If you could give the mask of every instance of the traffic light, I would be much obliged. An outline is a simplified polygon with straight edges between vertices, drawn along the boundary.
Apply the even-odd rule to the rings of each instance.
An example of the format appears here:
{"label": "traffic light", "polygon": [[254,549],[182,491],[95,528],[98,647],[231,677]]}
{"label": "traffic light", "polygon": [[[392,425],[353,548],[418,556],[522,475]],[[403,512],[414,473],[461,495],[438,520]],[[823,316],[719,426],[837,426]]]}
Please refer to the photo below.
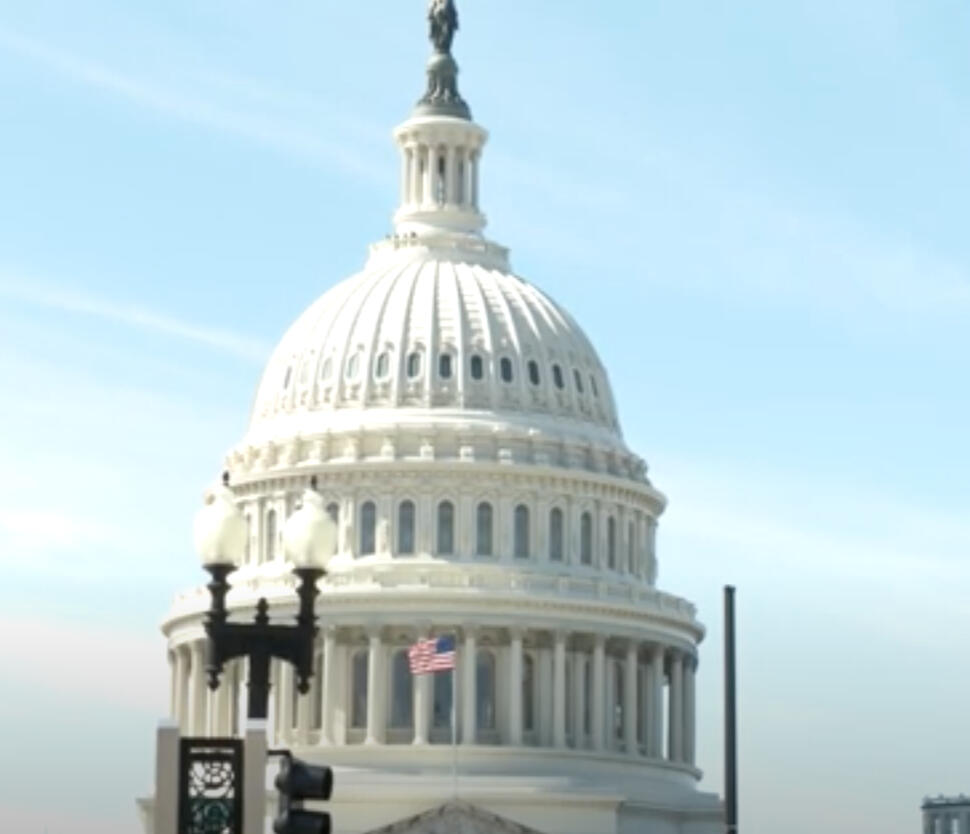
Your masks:
{"label": "traffic light", "polygon": [[306,810],[302,806],[303,800],[326,800],[330,798],[333,784],[333,775],[330,767],[310,765],[293,757],[288,751],[281,759],[280,768],[275,781],[279,794],[278,814],[272,828],[276,834],[332,834],[330,813]]}

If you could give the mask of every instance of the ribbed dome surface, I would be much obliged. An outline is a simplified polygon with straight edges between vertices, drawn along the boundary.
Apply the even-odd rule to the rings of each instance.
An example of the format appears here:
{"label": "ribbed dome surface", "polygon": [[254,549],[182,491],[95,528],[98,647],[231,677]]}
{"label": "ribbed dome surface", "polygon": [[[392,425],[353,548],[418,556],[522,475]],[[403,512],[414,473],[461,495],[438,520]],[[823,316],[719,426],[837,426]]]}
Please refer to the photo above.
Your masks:
{"label": "ribbed dome surface", "polygon": [[414,411],[455,411],[541,414],[573,424],[586,424],[619,439],[619,427],[607,374],[585,334],[565,311],[530,283],[497,267],[502,260],[461,256],[461,251],[444,253],[421,246],[390,251],[376,250],[364,270],[329,290],[306,310],[283,337],[264,372],[254,404],[249,435],[254,440],[292,434],[281,425],[292,421],[303,436],[330,428],[340,412],[355,412],[361,428],[366,428],[369,410],[379,411],[385,423],[388,409]]}

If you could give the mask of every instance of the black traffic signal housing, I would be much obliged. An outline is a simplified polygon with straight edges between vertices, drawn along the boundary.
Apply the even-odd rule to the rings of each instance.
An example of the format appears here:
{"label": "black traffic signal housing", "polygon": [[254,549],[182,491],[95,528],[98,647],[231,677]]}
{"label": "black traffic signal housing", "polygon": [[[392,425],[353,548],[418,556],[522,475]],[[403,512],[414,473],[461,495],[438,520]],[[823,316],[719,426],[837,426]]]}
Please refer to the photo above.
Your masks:
{"label": "black traffic signal housing", "polygon": [[303,806],[303,800],[329,800],[332,791],[333,777],[331,768],[326,766],[315,766],[294,758],[288,750],[281,755],[280,768],[275,780],[275,785],[279,792],[278,813],[272,828],[276,834],[331,834],[331,818],[328,812],[306,810]]}

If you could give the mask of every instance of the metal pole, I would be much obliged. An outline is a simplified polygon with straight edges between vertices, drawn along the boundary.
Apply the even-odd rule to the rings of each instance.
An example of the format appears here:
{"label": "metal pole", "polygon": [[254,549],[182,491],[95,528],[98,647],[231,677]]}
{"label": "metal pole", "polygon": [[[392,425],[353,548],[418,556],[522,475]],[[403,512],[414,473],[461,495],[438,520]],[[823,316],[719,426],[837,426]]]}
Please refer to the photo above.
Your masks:
{"label": "metal pole", "polygon": [[738,827],[737,777],[736,698],[735,638],[735,609],[734,600],[735,588],[731,586],[724,586],[724,658],[725,692],[725,790],[726,834],[736,834]]}

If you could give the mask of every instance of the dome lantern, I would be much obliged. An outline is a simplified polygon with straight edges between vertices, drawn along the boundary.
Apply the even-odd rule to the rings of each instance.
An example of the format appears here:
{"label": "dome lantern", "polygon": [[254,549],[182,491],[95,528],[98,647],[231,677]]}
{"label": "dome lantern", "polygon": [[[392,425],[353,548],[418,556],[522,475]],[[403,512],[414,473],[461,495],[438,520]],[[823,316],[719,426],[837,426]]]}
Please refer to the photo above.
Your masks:
{"label": "dome lantern", "polygon": [[487,132],[471,120],[470,108],[458,92],[457,83],[458,67],[451,53],[451,44],[458,27],[458,19],[453,0],[431,0],[428,13],[430,36],[434,49],[428,64],[428,89],[413,110],[411,118],[395,130],[394,137],[401,151],[401,204],[394,217],[397,235],[427,237],[446,232],[479,236],[487,221],[479,208],[479,166],[482,149],[487,139]]}

